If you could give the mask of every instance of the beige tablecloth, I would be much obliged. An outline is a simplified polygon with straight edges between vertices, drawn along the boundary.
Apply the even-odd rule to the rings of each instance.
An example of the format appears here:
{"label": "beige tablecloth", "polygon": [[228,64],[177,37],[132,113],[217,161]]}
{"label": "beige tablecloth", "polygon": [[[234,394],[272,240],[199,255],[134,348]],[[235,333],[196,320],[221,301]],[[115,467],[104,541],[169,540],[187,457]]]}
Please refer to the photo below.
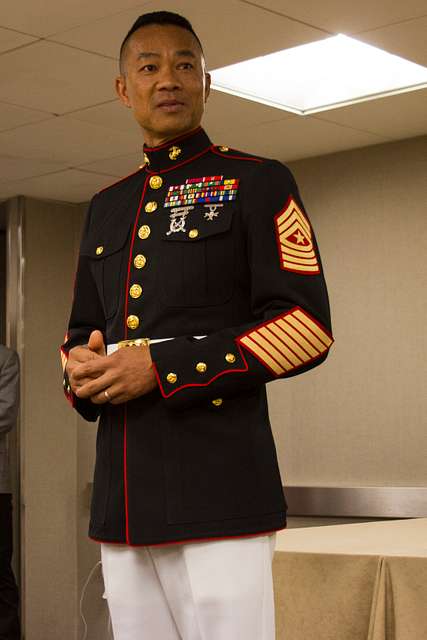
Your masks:
{"label": "beige tablecloth", "polygon": [[278,535],[273,566],[275,587],[277,640],[427,640],[427,518],[283,530]]}

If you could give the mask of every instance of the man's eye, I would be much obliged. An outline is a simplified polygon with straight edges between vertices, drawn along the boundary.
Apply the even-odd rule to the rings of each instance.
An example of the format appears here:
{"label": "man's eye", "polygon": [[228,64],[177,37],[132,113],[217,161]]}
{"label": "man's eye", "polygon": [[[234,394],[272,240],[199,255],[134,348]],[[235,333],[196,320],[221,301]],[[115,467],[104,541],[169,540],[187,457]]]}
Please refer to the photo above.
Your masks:
{"label": "man's eye", "polygon": [[140,72],[141,71],[153,72],[156,68],[155,65],[151,64],[147,64],[140,68]]}
{"label": "man's eye", "polygon": [[193,64],[189,62],[184,62],[179,65],[179,69],[185,69],[185,70],[189,69],[193,69]]}

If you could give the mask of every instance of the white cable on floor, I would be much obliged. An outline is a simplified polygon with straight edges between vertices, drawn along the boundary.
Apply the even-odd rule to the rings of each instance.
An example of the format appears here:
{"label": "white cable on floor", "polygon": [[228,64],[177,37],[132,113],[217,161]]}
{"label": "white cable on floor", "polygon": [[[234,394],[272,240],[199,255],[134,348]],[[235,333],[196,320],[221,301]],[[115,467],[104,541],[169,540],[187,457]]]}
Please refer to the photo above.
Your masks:
{"label": "white cable on floor", "polygon": [[103,563],[99,560],[91,570],[82,590],[79,607],[80,616],[83,622],[84,628],[84,632],[82,640],[86,640],[87,638],[88,628],[86,620],[83,613],[83,602],[85,594],[86,589],[97,567]]}

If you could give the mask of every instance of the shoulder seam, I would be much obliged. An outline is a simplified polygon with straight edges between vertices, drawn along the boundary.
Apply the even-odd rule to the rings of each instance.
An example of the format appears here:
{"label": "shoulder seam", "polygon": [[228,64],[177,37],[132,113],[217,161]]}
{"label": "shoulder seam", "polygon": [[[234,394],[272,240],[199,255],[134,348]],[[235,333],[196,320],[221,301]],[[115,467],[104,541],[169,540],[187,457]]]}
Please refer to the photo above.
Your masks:
{"label": "shoulder seam", "polygon": [[[229,149],[229,151],[223,152],[219,151],[218,145],[213,145],[211,148],[212,152],[221,157],[226,159],[230,159],[247,161],[251,161],[257,163],[264,163],[265,161],[264,159],[259,157],[248,154],[244,156],[242,155],[234,155],[239,154],[246,153],[241,151],[233,149]],[[233,153],[229,153],[230,150]]]}

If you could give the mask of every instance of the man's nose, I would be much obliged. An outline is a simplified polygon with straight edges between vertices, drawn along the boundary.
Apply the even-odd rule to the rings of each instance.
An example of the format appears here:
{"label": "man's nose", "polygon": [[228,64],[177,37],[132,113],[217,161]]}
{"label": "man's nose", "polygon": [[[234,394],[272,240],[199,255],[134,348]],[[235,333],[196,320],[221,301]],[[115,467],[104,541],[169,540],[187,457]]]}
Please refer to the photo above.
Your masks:
{"label": "man's nose", "polygon": [[180,81],[176,70],[172,67],[164,67],[162,70],[158,79],[158,89],[162,89],[170,91],[178,89],[182,86]]}

